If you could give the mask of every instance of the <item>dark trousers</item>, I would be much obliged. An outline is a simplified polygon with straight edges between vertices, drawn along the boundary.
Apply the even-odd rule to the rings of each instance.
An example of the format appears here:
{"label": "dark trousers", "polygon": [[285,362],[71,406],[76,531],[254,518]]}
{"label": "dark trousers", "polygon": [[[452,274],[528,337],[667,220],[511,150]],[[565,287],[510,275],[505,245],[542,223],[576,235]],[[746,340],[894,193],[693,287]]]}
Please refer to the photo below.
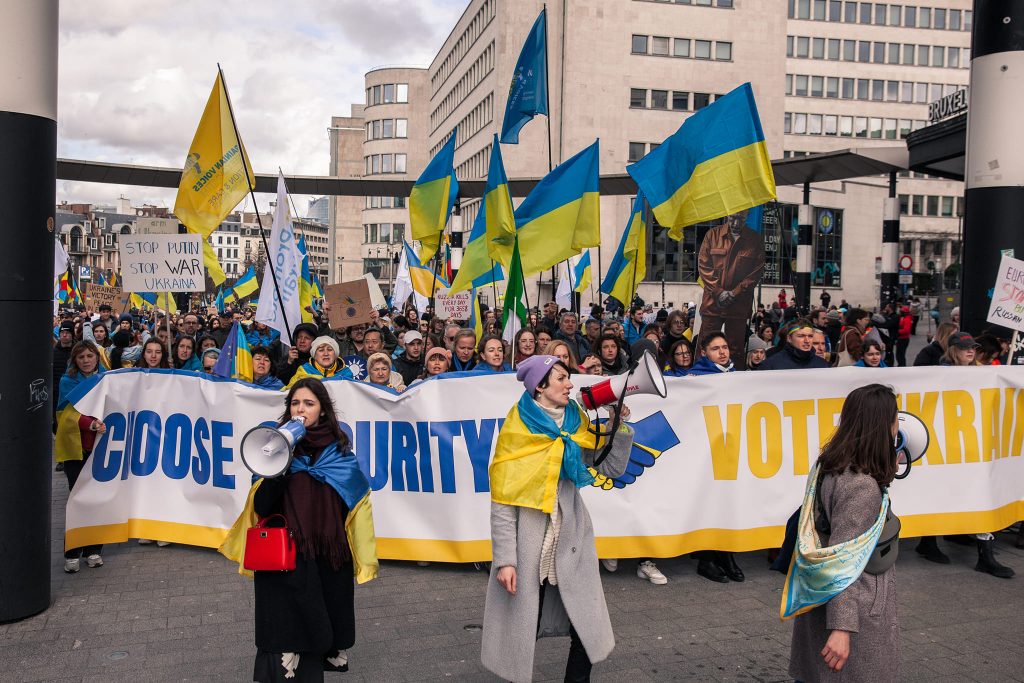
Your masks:
{"label": "dark trousers", "polygon": [[[84,452],[82,460],[73,460],[65,461],[64,466],[64,472],[68,480],[69,491],[73,490],[75,485],[82,470],[90,457],[91,452]],[[99,554],[103,545],[93,545],[83,548],[67,549],[65,552],[65,559],[75,559],[94,554]]]}
{"label": "dark trousers", "polygon": [[917,332],[917,326],[921,316],[913,316],[912,321],[911,334],[916,336]]}
{"label": "dark trousers", "polygon": [[906,367],[907,365],[906,353],[909,345],[910,339],[898,339],[896,343],[895,355],[897,364],[901,367]]}
{"label": "dark trousers", "polygon": [[[564,681],[568,683],[584,683],[589,681],[592,668],[592,664],[580,639],[574,627],[570,621],[570,649],[566,665]],[[538,617],[538,628],[540,624],[544,600],[545,589],[547,585],[546,579],[540,586]]]}

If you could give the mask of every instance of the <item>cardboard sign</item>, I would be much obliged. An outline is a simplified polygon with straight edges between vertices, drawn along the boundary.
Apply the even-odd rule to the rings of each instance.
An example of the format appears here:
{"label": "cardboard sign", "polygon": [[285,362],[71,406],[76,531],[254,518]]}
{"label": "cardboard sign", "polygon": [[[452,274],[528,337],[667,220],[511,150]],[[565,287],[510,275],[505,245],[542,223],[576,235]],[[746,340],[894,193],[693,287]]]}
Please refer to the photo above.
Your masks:
{"label": "cardboard sign", "polygon": [[351,282],[329,285],[324,288],[325,301],[329,311],[330,325],[332,329],[341,329],[358,324],[371,322],[373,318],[371,314],[374,309],[367,280],[361,278]]}
{"label": "cardboard sign", "polygon": [[86,306],[96,312],[100,306],[104,304],[110,305],[113,311],[120,313],[130,309],[130,294],[123,292],[120,287],[105,286],[92,283],[86,283]]}
{"label": "cardboard sign", "polygon": [[199,234],[156,235],[123,235],[119,237],[118,247],[121,261],[122,283],[124,289],[137,292],[205,292],[205,281],[202,238]]}
{"label": "cardboard sign", "polygon": [[436,294],[435,299],[436,309],[439,315],[445,319],[451,318],[457,320],[467,320],[471,317],[472,307],[472,291],[462,291],[455,294]]}
{"label": "cardboard sign", "polygon": [[988,322],[1004,326],[1017,331],[1024,331],[1024,261],[1003,254],[997,275],[987,318]]}

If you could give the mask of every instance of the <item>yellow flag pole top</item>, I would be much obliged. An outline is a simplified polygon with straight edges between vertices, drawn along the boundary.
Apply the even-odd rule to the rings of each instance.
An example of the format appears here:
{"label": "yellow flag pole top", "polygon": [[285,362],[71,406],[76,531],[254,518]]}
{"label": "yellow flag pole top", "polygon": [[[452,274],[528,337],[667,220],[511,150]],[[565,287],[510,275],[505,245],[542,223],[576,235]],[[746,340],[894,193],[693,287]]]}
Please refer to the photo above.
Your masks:
{"label": "yellow flag pole top", "polygon": [[222,74],[219,72],[185,161],[173,212],[189,231],[209,236],[255,185],[255,178],[243,145],[237,134],[232,118]]}

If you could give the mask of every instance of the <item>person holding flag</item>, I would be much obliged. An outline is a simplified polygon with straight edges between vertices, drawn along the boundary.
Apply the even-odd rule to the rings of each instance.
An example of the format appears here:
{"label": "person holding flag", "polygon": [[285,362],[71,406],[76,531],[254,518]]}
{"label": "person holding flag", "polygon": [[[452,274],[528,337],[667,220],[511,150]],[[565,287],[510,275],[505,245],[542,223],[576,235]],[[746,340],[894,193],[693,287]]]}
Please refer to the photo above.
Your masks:
{"label": "person holding flag", "polygon": [[252,383],[254,378],[253,358],[245,332],[237,320],[233,325],[223,348],[213,369],[213,374],[223,377],[236,379]]}

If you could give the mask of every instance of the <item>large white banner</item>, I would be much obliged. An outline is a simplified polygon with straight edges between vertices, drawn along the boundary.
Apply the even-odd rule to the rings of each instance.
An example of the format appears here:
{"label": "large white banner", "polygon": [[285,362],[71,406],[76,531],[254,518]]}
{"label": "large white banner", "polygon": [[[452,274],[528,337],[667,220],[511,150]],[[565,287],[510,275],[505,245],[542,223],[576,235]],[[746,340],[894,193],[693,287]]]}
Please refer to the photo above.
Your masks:
{"label": "large white banner", "polygon": [[[894,386],[903,408],[920,416],[933,432],[929,451],[909,476],[890,487],[894,511],[901,516],[904,536],[996,530],[1024,517],[1024,367],[841,369],[735,373],[713,377],[669,378],[667,398],[631,397],[628,401],[637,435],[629,472],[606,489],[594,487],[583,492],[595,526],[599,554],[604,557],[675,556],[698,549],[750,550],[780,545],[786,520],[800,503],[809,467],[837,421],[845,394],[857,387],[875,381]],[[102,417],[107,426],[67,505],[67,542],[70,547],[141,537],[210,546],[218,545],[243,505],[252,477],[237,457],[240,439],[249,428],[284,413],[284,395],[239,382],[167,370],[124,370],[104,374],[73,401],[81,413]],[[326,382],[360,463],[370,481],[381,558],[464,562],[486,560],[490,556],[488,466],[502,421],[523,390],[512,374],[445,377],[422,383],[399,395],[357,381],[333,380]],[[600,378],[576,377],[589,384]]]}

